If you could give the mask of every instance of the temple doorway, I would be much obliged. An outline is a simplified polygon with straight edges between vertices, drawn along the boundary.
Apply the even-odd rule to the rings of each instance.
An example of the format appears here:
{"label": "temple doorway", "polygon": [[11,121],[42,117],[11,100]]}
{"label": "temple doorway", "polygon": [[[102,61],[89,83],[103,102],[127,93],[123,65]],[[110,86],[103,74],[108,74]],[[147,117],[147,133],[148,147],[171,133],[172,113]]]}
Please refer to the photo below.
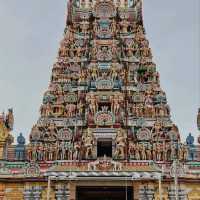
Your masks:
{"label": "temple doorway", "polygon": [[82,187],[77,187],[76,192],[76,200],[132,200],[133,198],[133,187],[128,186],[128,187],[119,186],[113,187],[110,186],[106,187],[102,186],[98,187],[94,186],[95,187],[84,187],[80,186]]}
{"label": "temple doorway", "polygon": [[112,139],[108,140],[110,139],[105,139],[107,140],[98,140],[97,143],[97,157],[104,157],[106,154],[106,157],[112,157]]}

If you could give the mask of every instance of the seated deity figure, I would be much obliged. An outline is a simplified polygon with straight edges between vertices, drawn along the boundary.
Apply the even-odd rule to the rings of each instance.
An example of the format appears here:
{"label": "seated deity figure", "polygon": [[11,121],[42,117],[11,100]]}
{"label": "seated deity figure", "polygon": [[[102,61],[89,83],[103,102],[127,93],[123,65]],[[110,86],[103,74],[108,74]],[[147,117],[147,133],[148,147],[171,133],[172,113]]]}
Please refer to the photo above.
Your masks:
{"label": "seated deity figure", "polygon": [[54,141],[57,139],[57,135],[56,132],[57,134],[57,129],[55,123],[52,121],[51,121],[47,130],[48,136],[48,140],[50,141]]}
{"label": "seated deity figure", "polygon": [[115,139],[116,147],[115,154],[114,154],[116,159],[124,159],[125,157],[125,150],[126,142],[126,138],[125,134],[123,130],[119,129],[117,132],[116,138]]}
{"label": "seated deity figure", "polygon": [[73,117],[76,113],[76,105],[74,104],[67,104],[65,107],[65,108],[67,112],[66,116],[67,114],[67,117]]}

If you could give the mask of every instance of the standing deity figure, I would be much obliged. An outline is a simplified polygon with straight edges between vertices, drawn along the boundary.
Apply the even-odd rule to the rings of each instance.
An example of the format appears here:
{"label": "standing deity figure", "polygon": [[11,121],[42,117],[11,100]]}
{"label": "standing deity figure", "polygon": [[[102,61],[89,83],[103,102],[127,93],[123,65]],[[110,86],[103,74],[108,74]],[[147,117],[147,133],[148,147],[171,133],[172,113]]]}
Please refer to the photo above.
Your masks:
{"label": "standing deity figure", "polygon": [[37,156],[38,158],[37,159],[41,161],[42,160],[44,160],[43,151],[43,144],[41,143],[39,143],[37,147]]}
{"label": "standing deity figure", "polygon": [[48,144],[46,143],[44,143],[43,152],[44,150],[44,160],[47,161],[48,159]]}
{"label": "standing deity figure", "polygon": [[120,108],[120,99],[119,94],[115,94],[112,98],[111,96],[111,111],[115,114],[117,114],[119,112]]}
{"label": "standing deity figure", "polygon": [[147,158],[146,153],[146,149],[144,144],[141,144],[140,147],[140,153],[141,151],[140,155],[141,153],[141,158],[142,160],[146,160]]}
{"label": "standing deity figure", "polygon": [[169,160],[170,148],[171,150],[169,143],[163,142],[163,161],[168,161]]}
{"label": "standing deity figure", "polygon": [[135,159],[135,152],[136,146],[132,140],[130,142],[129,140],[128,154],[130,159]]}
{"label": "standing deity figure", "polygon": [[161,161],[162,157],[162,145],[161,144],[157,144],[157,149],[156,147],[157,155],[156,157],[158,161]]}
{"label": "standing deity figure", "polygon": [[84,107],[84,105],[81,100],[77,107],[79,116],[81,116],[83,113]]}
{"label": "standing deity figure", "polygon": [[94,40],[93,43],[93,47],[91,51],[91,55],[94,60],[96,60],[98,52],[98,49],[96,40]]}
{"label": "standing deity figure", "polygon": [[125,151],[126,141],[126,137],[124,131],[120,130],[118,130],[117,133],[115,140],[116,146],[115,154],[115,158],[120,159],[124,159],[125,157]]}
{"label": "standing deity figure", "polygon": [[86,101],[89,103],[89,107],[90,111],[93,115],[97,112],[98,108],[98,104],[97,99],[94,93],[93,92],[89,93],[86,97]]}
{"label": "standing deity figure", "polygon": [[149,95],[147,95],[145,99],[145,113],[146,117],[155,117],[155,109],[154,109],[152,97]]}
{"label": "standing deity figure", "polygon": [[81,69],[80,75],[78,81],[79,84],[84,83],[86,79],[86,75],[84,71],[82,70]]}
{"label": "standing deity figure", "polygon": [[156,160],[157,156],[157,147],[156,143],[153,143],[152,152],[153,161],[154,160]]}
{"label": "standing deity figure", "polygon": [[[42,109],[44,109],[43,112],[44,112],[44,116],[51,116],[52,114],[52,107],[50,103],[49,102],[45,105],[43,105]],[[42,113],[42,110],[41,111]]]}
{"label": "standing deity figure", "polygon": [[94,82],[98,77],[98,67],[97,66],[93,66],[91,70],[91,77]]}
{"label": "standing deity figure", "polygon": [[76,56],[79,58],[81,58],[83,49],[82,50],[81,46],[78,46],[76,49]]}
{"label": "standing deity figure", "polygon": [[113,64],[111,65],[110,74],[111,76],[113,81],[115,81],[116,80],[118,76],[118,72],[117,68],[115,64]]}
{"label": "standing deity figure", "polygon": [[32,147],[32,159],[33,161],[37,161],[38,160],[37,151],[37,144],[34,144]]}
{"label": "standing deity figure", "polygon": [[116,19],[113,19],[110,27],[112,34],[114,35],[117,29],[117,24],[115,20]]}
{"label": "standing deity figure", "polygon": [[98,33],[99,29],[99,25],[96,19],[95,20],[93,24],[93,30],[95,35]]}
{"label": "standing deity figure", "polygon": [[111,48],[112,54],[112,58],[115,59],[116,59],[119,54],[118,50],[119,50],[117,47],[116,43],[113,41],[115,40],[113,40]]}
{"label": "standing deity figure", "polygon": [[95,141],[94,136],[91,130],[89,128],[88,131],[84,134],[82,139],[83,141],[83,145],[85,149],[85,157],[86,159],[90,159],[93,158],[93,149]]}
{"label": "standing deity figure", "polygon": [[73,160],[79,160],[80,158],[81,145],[81,141],[75,141],[74,144],[74,149]]}
{"label": "standing deity figure", "polygon": [[66,155],[65,142],[63,141],[62,140],[59,146],[60,154],[60,158],[61,160],[65,160]]}
{"label": "standing deity figure", "polygon": [[139,144],[136,144],[135,151],[135,158],[136,160],[140,160],[141,156],[140,155],[140,148]]}
{"label": "standing deity figure", "polygon": [[151,153],[152,150],[150,145],[149,144],[146,150],[146,154],[147,160],[152,160],[152,151]]}
{"label": "standing deity figure", "polygon": [[170,155],[171,159],[172,160],[173,160],[177,158],[177,150],[176,145],[177,144],[173,143],[171,145],[171,157]]}
{"label": "standing deity figure", "polygon": [[66,39],[70,41],[73,41],[74,39],[74,33],[72,25],[71,24],[68,28],[66,35]]}
{"label": "standing deity figure", "polygon": [[53,144],[49,144],[48,147],[48,151],[47,149],[48,153],[48,160],[51,161],[54,159],[55,146]]}

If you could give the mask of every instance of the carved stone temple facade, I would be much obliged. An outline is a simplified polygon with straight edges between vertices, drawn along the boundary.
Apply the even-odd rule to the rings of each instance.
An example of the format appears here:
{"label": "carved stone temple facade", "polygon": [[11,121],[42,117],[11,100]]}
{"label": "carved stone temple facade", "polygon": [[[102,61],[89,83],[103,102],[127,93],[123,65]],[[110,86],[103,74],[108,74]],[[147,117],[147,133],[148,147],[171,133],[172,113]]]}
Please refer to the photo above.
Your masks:
{"label": "carved stone temple facade", "polygon": [[[141,0],[70,0],[68,3],[67,20],[63,38],[60,44],[57,59],[52,69],[52,74],[48,88],[44,95],[42,104],[40,108],[40,117],[31,130],[28,144],[21,133],[18,137],[16,145],[12,145],[13,139],[11,132],[13,128],[14,119],[12,109],[0,115],[0,200],[55,200],[160,200],[200,200],[200,146],[195,143],[193,135],[189,134],[185,142],[181,142],[179,129],[171,120],[170,108],[167,102],[166,95],[160,86],[160,77],[152,58],[152,53],[144,31]],[[200,130],[200,109],[197,119],[199,132]],[[200,143],[200,136],[197,142]]]}

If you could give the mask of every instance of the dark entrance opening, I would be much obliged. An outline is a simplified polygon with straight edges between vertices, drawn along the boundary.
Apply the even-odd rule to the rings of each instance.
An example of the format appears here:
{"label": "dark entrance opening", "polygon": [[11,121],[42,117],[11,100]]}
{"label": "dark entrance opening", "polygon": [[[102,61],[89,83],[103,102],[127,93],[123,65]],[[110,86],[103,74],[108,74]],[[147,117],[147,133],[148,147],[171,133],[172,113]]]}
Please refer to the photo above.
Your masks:
{"label": "dark entrance opening", "polygon": [[132,200],[133,198],[133,187],[123,187],[119,186],[113,187],[106,187],[100,186],[102,187],[77,187],[76,192],[76,199],[79,200]]}
{"label": "dark entrance opening", "polygon": [[112,140],[101,140],[97,142],[97,157],[104,157],[105,154],[107,157],[112,157]]}

